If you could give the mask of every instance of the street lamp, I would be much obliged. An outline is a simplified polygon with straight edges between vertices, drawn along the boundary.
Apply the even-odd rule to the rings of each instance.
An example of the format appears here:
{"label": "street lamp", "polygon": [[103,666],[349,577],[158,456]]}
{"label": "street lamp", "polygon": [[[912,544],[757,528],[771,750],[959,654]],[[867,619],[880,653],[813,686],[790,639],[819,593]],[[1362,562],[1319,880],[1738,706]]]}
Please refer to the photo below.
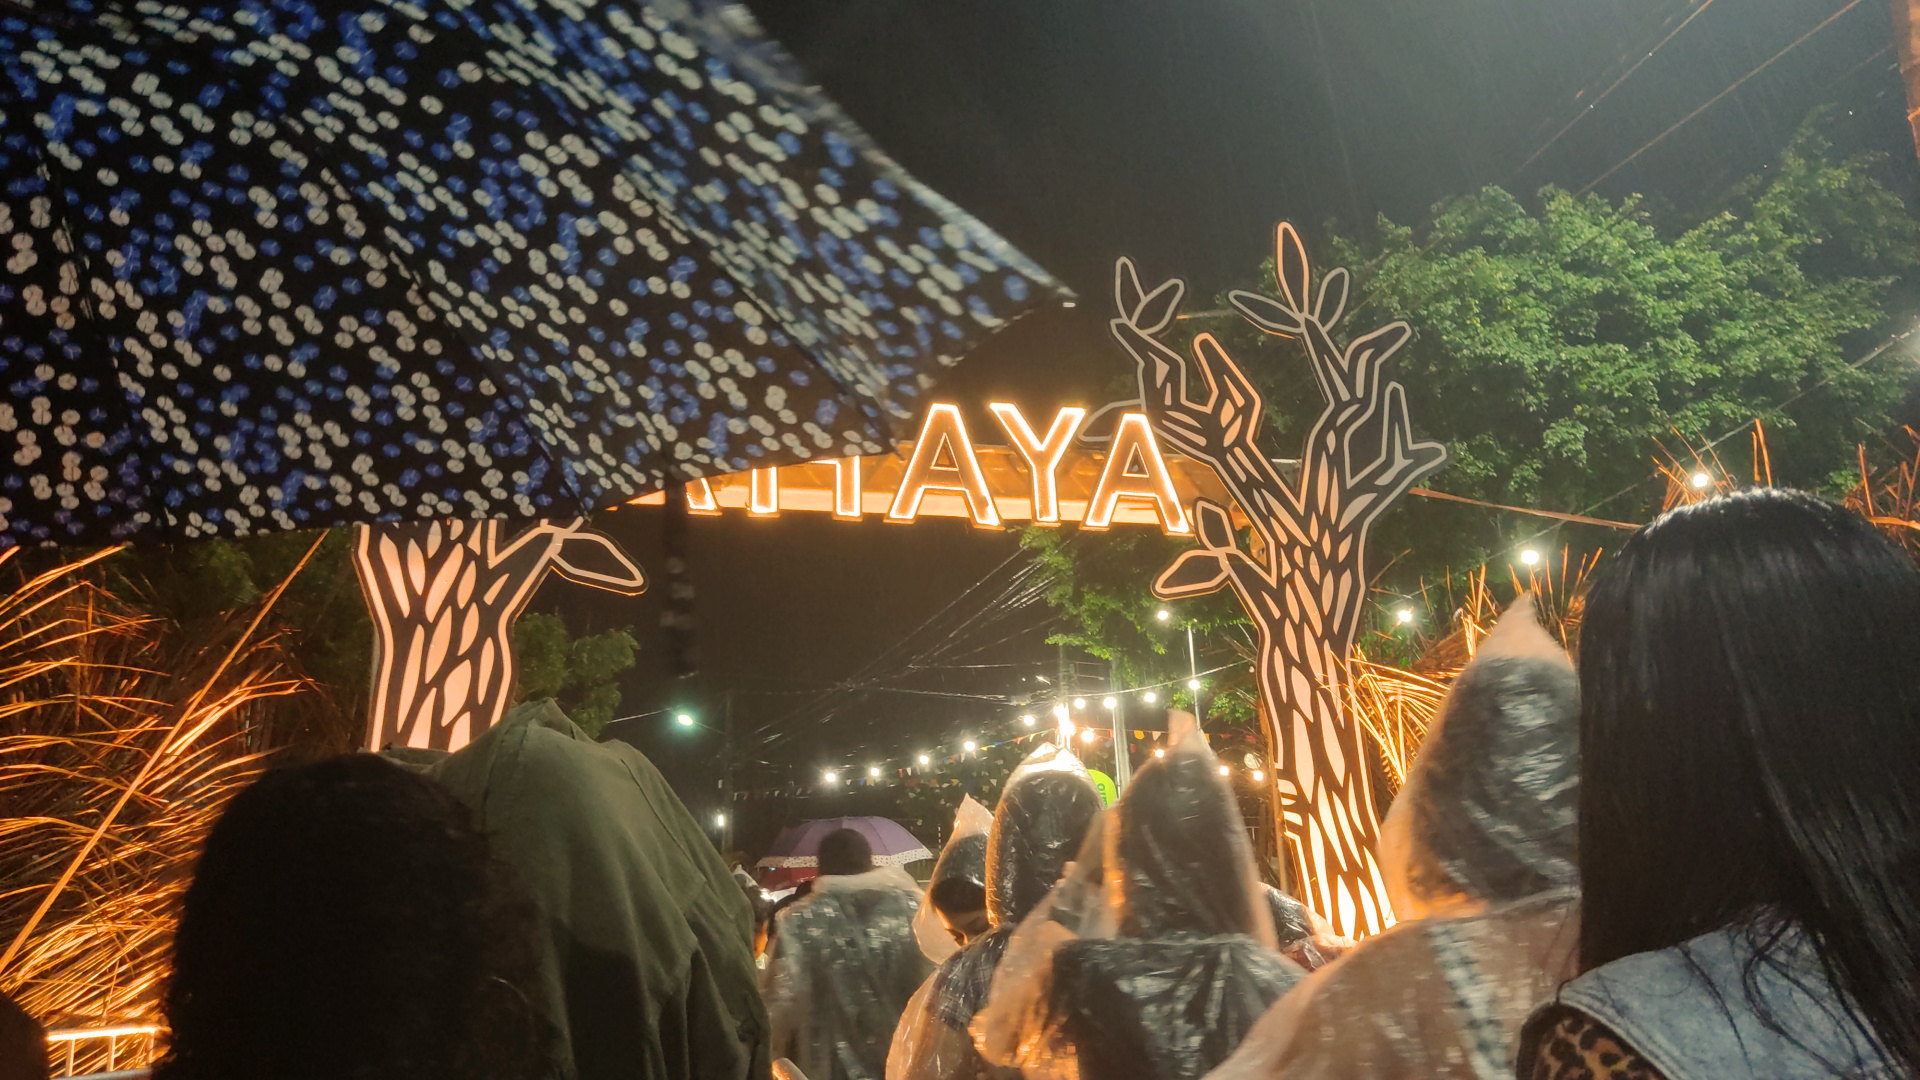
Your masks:
{"label": "street lamp", "polygon": [[720,813],[716,813],[714,820],[715,827],[719,829],[725,829],[727,821],[727,815],[724,812]]}
{"label": "street lamp", "polygon": [[1166,622],[1170,620],[1172,614],[1167,609],[1161,608],[1156,613],[1156,619],[1162,622]]}

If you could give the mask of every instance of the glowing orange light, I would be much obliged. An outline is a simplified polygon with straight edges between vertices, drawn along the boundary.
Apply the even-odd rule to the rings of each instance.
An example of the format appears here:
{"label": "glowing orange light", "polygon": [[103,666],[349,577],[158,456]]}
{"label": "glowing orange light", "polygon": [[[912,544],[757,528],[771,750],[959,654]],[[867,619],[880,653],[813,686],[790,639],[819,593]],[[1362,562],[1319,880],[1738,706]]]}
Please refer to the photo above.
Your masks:
{"label": "glowing orange light", "polygon": [[833,459],[835,478],[833,515],[838,518],[857,519],[863,516],[862,493],[862,458]]}
{"label": "glowing orange light", "polygon": [[704,515],[718,515],[721,511],[709,478],[701,477],[688,482],[685,487],[688,508],[690,513]]}
{"label": "glowing orange light", "polygon": [[[1150,499],[1154,502],[1163,531],[1170,534],[1189,534],[1191,528],[1174,487],[1167,465],[1145,416],[1137,412],[1122,415],[1116,430],[1103,471],[1088,505],[1083,524],[1087,528],[1104,529],[1109,526],[1120,498]],[[1137,459],[1141,463],[1137,472],[1131,463]]]}
{"label": "glowing orange light", "polygon": [[886,517],[891,522],[911,522],[917,517],[924,497],[930,491],[952,492],[965,498],[973,524],[983,527],[1000,527],[1000,517],[958,407],[950,404],[931,405],[899,490]]}
{"label": "glowing orange light", "polygon": [[1058,470],[1072,440],[1086,414],[1086,410],[1078,407],[1061,408],[1043,439],[1038,438],[1016,406],[1009,403],[993,403],[989,407],[1002,424],[1014,448],[1026,462],[1031,480],[1033,504],[1032,520],[1039,525],[1054,525],[1060,522],[1057,488]]}
{"label": "glowing orange light", "polygon": [[779,477],[777,468],[761,468],[750,471],[749,514],[756,516],[769,516],[779,514]]}

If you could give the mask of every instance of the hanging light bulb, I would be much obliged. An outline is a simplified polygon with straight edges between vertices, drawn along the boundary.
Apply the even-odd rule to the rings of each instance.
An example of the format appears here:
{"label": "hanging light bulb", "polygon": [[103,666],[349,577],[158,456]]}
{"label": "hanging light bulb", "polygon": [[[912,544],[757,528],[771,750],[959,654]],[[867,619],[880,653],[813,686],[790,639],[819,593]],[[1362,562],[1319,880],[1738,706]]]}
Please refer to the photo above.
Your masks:
{"label": "hanging light bulb", "polygon": [[1164,748],[1156,748],[1153,752],[1155,758],[1164,758],[1165,754]]}
{"label": "hanging light bulb", "polygon": [[1198,691],[1201,687],[1200,679],[1194,678],[1188,681],[1187,686],[1190,691]]}
{"label": "hanging light bulb", "polygon": [[868,771],[869,778],[878,778],[881,774],[881,770],[877,767],[870,767]]}
{"label": "hanging light bulb", "polygon": [[1696,472],[1691,478],[1691,484],[1696,489],[1704,489],[1711,485],[1712,479],[1708,473],[1704,472]]}
{"label": "hanging light bulb", "polygon": [[1253,781],[1257,783],[1264,782],[1265,775],[1263,770],[1255,769],[1251,775]]}
{"label": "hanging light bulb", "polygon": [[1396,621],[1402,625],[1408,625],[1414,620],[1414,611],[1410,608],[1403,608],[1396,613]]}
{"label": "hanging light bulb", "polygon": [[1085,709],[1086,703],[1084,698],[1075,698],[1072,703],[1073,708],[1077,710]]}
{"label": "hanging light bulb", "polygon": [[1082,729],[1081,738],[1083,744],[1092,744],[1097,739],[1097,732],[1091,728]]}
{"label": "hanging light bulb", "polygon": [[1171,614],[1169,610],[1163,608],[1156,611],[1156,619],[1162,622],[1166,622],[1170,620]]}
{"label": "hanging light bulb", "polygon": [[1021,720],[1024,726],[1031,727],[1036,723],[1035,718],[1032,714],[1022,715]]}
{"label": "hanging light bulb", "polygon": [[1537,565],[1540,561],[1540,556],[1538,552],[1532,549],[1527,549],[1522,551],[1520,557],[1523,564],[1530,567]]}
{"label": "hanging light bulb", "polygon": [[838,779],[837,773],[832,771],[828,771],[823,774],[823,779],[825,783],[830,785],[836,783]]}
{"label": "hanging light bulb", "polygon": [[977,747],[976,743],[972,740],[968,740],[963,743],[963,750],[970,753],[975,751]]}
{"label": "hanging light bulb", "polygon": [[1148,704],[1153,704],[1157,702],[1158,698],[1156,692],[1150,690],[1143,693],[1143,700]]}
{"label": "hanging light bulb", "polygon": [[918,763],[922,766],[926,766],[930,764],[930,756],[926,754],[922,754],[918,756]]}
{"label": "hanging light bulb", "polygon": [[1102,704],[1104,708],[1110,711],[1116,708],[1118,703],[1116,698],[1112,696],[1108,696],[1103,699]]}

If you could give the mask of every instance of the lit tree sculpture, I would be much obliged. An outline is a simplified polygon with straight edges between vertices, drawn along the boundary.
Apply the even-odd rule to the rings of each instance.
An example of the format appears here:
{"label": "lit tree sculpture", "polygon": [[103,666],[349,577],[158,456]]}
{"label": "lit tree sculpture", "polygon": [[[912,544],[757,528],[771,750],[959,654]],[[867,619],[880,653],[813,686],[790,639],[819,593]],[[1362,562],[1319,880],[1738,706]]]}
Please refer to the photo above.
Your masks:
{"label": "lit tree sculpture", "polygon": [[354,560],[376,631],[369,747],[404,746],[457,750],[500,720],[512,698],[512,626],[549,570],[577,583],[629,594],[645,590],[645,575],[610,537],[586,529],[584,520],[534,523],[509,536],[514,523],[497,520],[452,520],[356,527]]}
{"label": "lit tree sculpture", "polygon": [[1288,485],[1257,441],[1264,402],[1214,336],[1199,334],[1188,358],[1158,338],[1174,320],[1186,286],[1174,279],[1145,292],[1129,259],[1117,264],[1115,335],[1136,359],[1144,408],[1161,437],[1176,450],[1211,465],[1249,520],[1253,542],[1243,549],[1226,508],[1202,498],[1194,506],[1199,549],[1183,552],[1156,580],[1153,591],[1164,600],[1188,597],[1231,585],[1258,629],[1260,662],[1257,673],[1264,711],[1278,745],[1282,827],[1304,876],[1308,903],[1346,936],[1378,932],[1391,920],[1377,858],[1378,826],[1362,729],[1343,711],[1341,686],[1369,583],[1366,554],[1370,527],[1397,498],[1447,459],[1443,445],[1414,439],[1402,386],[1381,380],[1382,368],[1411,335],[1404,321],[1382,326],[1341,347],[1332,335],[1345,310],[1349,277],[1344,268],[1328,272],[1314,294],[1306,251],[1295,229],[1283,223],[1277,232],[1278,299],[1247,292],[1232,293],[1232,306],[1263,330],[1299,339],[1327,403],[1307,438],[1296,483]]}

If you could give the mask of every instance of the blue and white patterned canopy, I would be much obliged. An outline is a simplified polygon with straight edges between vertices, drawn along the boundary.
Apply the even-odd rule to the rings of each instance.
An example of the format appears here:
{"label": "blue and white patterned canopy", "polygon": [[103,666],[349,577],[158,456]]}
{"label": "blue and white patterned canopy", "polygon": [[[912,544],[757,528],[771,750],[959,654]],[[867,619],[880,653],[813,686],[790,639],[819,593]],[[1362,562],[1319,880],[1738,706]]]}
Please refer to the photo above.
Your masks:
{"label": "blue and white patterned canopy", "polygon": [[885,452],[936,375],[987,334],[1064,290],[1007,243],[879,154],[734,6],[552,0],[237,0],[221,5],[0,1],[0,542],[100,543],[141,533],[193,537],[422,517],[559,517],[609,505],[680,479],[808,458]]}

